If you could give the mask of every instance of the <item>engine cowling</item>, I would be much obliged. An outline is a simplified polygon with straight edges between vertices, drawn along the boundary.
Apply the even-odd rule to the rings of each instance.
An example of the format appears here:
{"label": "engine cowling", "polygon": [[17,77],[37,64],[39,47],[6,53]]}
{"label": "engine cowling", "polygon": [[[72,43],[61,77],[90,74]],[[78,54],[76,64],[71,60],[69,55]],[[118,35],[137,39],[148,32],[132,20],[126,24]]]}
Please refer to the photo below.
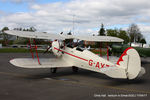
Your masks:
{"label": "engine cowling", "polygon": [[60,50],[63,45],[64,44],[60,41],[56,40],[52,42],[52,50],[54,54],[55,55],[59,57],[62,55],[62,51]]}

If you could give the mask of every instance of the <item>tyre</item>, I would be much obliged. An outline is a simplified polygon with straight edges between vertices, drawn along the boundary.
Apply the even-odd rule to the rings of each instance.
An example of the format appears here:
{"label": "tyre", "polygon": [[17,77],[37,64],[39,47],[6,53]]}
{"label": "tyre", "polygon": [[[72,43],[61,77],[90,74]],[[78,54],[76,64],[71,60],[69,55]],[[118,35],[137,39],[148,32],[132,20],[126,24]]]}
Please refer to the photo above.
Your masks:
{"label": "tyre", "polygon": [[50,68],[51,73],[56,73],[57,69],[58,68]]}
{"label": "tyre", "polygon": [[78,72],[78,67],[73,66],[72,69],[73,72]]}

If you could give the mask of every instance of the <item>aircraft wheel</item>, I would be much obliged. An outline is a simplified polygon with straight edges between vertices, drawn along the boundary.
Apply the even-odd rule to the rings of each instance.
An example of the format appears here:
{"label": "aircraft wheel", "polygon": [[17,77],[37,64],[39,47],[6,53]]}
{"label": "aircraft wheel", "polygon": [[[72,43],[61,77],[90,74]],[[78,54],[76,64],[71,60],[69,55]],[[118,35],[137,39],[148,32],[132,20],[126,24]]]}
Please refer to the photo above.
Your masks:
{"label": "aircraft wheel", "polygon": [[57,69],[58,68],[52,68],[50,69],[51,73],[56,73]]}
{"label": "aircraft wheel", "polygon": [[78,67],[73,66],[72,68],[73,72],[78,72]]}

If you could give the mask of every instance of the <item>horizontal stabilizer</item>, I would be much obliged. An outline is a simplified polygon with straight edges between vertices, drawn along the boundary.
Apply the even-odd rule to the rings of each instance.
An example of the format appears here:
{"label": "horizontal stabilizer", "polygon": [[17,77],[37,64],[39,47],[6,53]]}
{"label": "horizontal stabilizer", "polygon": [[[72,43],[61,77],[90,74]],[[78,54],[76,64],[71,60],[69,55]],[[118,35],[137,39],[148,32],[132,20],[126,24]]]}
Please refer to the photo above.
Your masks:
{"label": "horizontal stabilizer", "polygon": [[110,77],[115,78],[126,79],[127,78],[125,69],[118,66],[115,66],[113,67],[108,70],[104,71],[105,74]]}

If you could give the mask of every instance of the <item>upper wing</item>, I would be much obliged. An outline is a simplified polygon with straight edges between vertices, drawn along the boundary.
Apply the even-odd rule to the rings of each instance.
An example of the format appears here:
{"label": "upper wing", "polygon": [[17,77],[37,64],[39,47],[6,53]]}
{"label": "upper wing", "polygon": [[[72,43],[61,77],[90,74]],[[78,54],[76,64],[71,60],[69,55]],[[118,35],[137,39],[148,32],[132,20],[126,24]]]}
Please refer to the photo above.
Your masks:
{"label": "upper wing", "polygon": [[68,39],[78,39],[88,41],[103,42],[122,42],[125,40],[116,37],[108,36],[81,36],[67,35],[54,34],[39,32],[32,32],[22,31],[8,30],[10,31],[6,31],[4,32],[11,35],[15,35],[17,36],[29,38],[42,39],[59,39],[63,40]]}
{"label": "upper wing", "polygon": [[32,32],[26,31],[22,31],[8,30],[10,31],[6,31],[4,32],[11,35],[15,35],[21,37],[29,38],[42,39],[59,39],[64,40],[66,39],[58,34],[54,34],[39,32]]}
{"label": "upper wing", "polygon": [[37,60],[38,59],[26,58],[15,58],[17,59],[10,60],[10,63],[14,65],[14,66],[26,68],[48,68],[63,67],[69,67],[73,66],[73,65],[67,62],[62,59],[54,58],[51,59],[47,58],[40,58],[40,62],[41,64],[40,66]]}
{"label": "upper wing", "polygon": [[102,42],[123,42],[124,40],[116,37],[108,36],[75,36],[75,38],[82,40],[89,41]]}
{"label": "upper wing", "polygon": [[108,36],[82,36],[68,35],[61,35],[66,39],[76,39],[88,41],[101,42],[123,42],[124,40],[120,38],[116,37]]}

